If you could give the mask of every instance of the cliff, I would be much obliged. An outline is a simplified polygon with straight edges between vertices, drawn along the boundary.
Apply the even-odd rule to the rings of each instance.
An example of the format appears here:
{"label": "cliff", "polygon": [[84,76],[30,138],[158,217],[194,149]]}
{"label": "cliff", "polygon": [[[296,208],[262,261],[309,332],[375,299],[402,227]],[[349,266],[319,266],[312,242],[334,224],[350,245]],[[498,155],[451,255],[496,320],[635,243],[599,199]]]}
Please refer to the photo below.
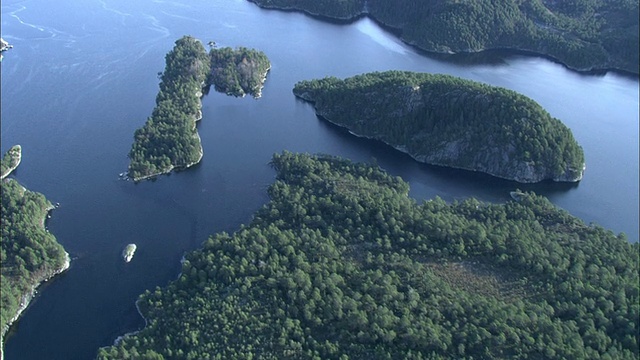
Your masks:
{"label": "cliff", "polygon": [[481,172],[522,183],[534,183],[549,179],[560,182],[575,182],[581,180],[585,168],[583,151],[573,137],[572,132],[557,119],[553,118],[534,101],[513,91],[449,76],[395,71],[366,74],[343,80],[332,78],[299,82],[293,91],[297,97],[314,103],[317,115],[335,124],[346,128],[355,135],[378,140],[408,154],[418,161],[430,164]]}

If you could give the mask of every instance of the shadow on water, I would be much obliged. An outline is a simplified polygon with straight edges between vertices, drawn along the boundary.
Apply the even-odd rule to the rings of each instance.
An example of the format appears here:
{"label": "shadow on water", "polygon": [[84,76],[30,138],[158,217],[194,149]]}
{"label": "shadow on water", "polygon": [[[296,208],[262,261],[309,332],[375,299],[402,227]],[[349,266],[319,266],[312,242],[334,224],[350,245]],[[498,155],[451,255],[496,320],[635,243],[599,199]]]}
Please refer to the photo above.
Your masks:
{"label": "shadow on water", "polygon": [[[495,177],[485,173],[428,164],[417,161],[407,154],[397,150],[378,140],[370,139],[353,135],[345,128],[327,121],[320,116],[316,116],[321,126],[329,131],[334,136],[358,149],[359,153],[369,154],[369,158],[360,161],[375,163],[393,175],[401,176],[405,181],[409,182],[413,191],[415,183],[421,183],[429,187],[442,188],[440,187],[467,189],[464,193],[454,194],[453,198],[464,198],[472,196],[476,197],[480,194],[487,195],[493,200],[500,199],[504,200],[509,199],[509,192],[518,189],[525,191],[530,191],[547,196],[564,193],[578,188],[579,183],[557,182],[549,180],[531,184]],[[418,199],[430,198],[429,194],[412,192],[412,196]]]}

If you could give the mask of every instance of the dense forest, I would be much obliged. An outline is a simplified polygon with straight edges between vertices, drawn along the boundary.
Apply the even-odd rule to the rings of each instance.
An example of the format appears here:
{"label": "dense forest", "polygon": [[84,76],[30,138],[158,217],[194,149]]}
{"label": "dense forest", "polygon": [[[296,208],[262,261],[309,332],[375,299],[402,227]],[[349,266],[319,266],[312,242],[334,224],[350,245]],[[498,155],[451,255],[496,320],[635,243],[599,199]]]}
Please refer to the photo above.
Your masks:
{"label": "dense forest", "polygon": [[146,319],[146,328],[98,352],[97,359],[435,359],[439,358],[598,359],[638,359],[639,328],[638,243],[631,244],[623,234],[617,235],[594,224],[588,225],[531,192],[504,204],[486,204],[473,199],[448,204],[438,198],[418,204],[408,196],[408,184],[372,165],[360,164],[329,156],[310,156],[285,152],[273,157],[272,164],[278,173],[275,183],[268,189],[271,201],[255,214],[253,221],[232,235],[222,233],[209,237],[202,249],[185,255],[180,276],[166,287],[145,292],[136,304]]}
{"label": "dense forest", "polygon": [[156,98],[156,106],[143,127],[137,130],[134,135],[134,142],[129,154],[130,162],[128,173],[130,177],[137,181],[149,177],[168,172],[175,168],[185,168],[198,162],[202,156],[202,148],[196,128],[196,122],[201,117],[200,102],[201,92],[210,70],[210,59],[200,41],[190,36],[185,36],[175,42],[175,46],[166,56],[166,67],[161,76],[160,88]]}
{"label": "dense forest", "polygon": [[220,48],[213,47],[210,51],[211,63],[211,72],[207,81],[207,85],[214,85],[216,91],[239,97],[249,94],[256,98],[261,97],[261,90],[267,73],[271,66],[269,61],[266,55],[260,51],[241,47],[234,50],[230,47]]}
{"label": "dense forest", "polygon": [[552,57],[572,68],[580,70],[605,69],[613,68],[635,73],[639,73],[639,48],[638,44],[639,4],[637,0],[573,0],[569,1],[539,0],[524,1],[518,0],[495,1],[489,0],[466,1],[446,0],[397,0],[393,1],[381,0],[249,0],[263,7],[302,11],[319,16],[340,19],[352,19],[365,13],[378,22],[398,31],[403,40],[424,50],[441,53],[475,52],[490,49],[513,49],[537,53]]}
{"label": "dense forest", "polygon": [[52,234],[44,229],[44,220],[48,211],[54,206],[41,194],[29,191],[22,187],[16,180],[7,179],[0,182],[2,219],[1,234],[0,263],[0,327],[1,331],[0,342],[10,323],[18,313],[19,309],[26,305],[29,301],[34,288],[43,281],[68,267],[68,255]]}
{"label": "dense forest", "polygon": [[8,151],[2,158],[0,161],[0,180],[5,178],[7,176],[20,164],[21,160],[21,145],[16,145],[11,147]]}
{"label": "dense forest", "polygon": [[536,182],[548,179],[559,181],[576,181],[581,179],[584,168],[584,155],[569,129],[557,119],[553,118],[536,102],[514,91],[451,76],[399,71],[389,71],[364,74],[341,80],[333,77],[296,83],[293,91],[296,96],[314,102],[318,115],[359,135],[377,139],[410,154],[416,159],[426,163],[484,172],[496,176],[521,182]]}

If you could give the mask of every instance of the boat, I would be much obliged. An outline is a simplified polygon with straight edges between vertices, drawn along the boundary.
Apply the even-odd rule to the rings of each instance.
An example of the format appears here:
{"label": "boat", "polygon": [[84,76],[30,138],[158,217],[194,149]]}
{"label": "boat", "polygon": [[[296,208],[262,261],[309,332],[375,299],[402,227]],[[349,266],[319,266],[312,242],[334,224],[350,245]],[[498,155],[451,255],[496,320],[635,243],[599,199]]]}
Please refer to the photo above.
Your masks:
{"label": "boat", "polygon": [[137,248],[138,247],[134,244],[128,244],[125,248],[122,254],[122,255],[124,259],[127,263],[131,261]]}

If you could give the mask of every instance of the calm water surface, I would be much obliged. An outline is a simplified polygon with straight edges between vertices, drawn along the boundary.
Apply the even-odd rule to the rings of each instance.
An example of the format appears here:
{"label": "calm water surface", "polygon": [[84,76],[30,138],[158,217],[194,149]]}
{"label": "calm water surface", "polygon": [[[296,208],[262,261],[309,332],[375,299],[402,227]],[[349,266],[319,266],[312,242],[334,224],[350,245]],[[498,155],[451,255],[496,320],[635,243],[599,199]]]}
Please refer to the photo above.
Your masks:
{"label": "calm water surface", "polygon": [[[41,0],[2,1],[2,36],[14,45],[1,64],[2,153],[15,143],[23,146],[23,163],[13,176],[28,188],[45,194],[51,201],[62,203],[47,225],[74,258],[69,271],[39,289],[41,293],[11,332],[6,345],[6,359],[92,359],[99,347],[111,344],[117,336],[143,326],[133,304],[142,291],[164,285],[179,274],[179,261],[185,251],[195,249],[210,234],[221,231],[233,232],[267,201],[266,190],[276,174],[267,164],[272,154],[286,149],[297,152],[321,152],[347,157],[357,161],[376,161],[386,170],[411,182],[411,195],[420,201],[437,195],[448,201],[473,197],[492,202],[505,202],[516,187],[545,194],[556,204],[588,222],[596,222],[617,233],[625,232],[633,242],[638,240],[638,79],[611,73],[601,76],[577,74],[544,59],[519,56],[494,56],[492,61],[444,62],[421,55],[365,18],[351,25],[326,24],[300,14],[263,10],[243,0],[156,1],[93,0],[53,2]],[[523,185],[478,174],[424,165],[375,142],[356,138],[317,119],[311,106],[295,99],[291,92],[296,81],[331,75],[345,77],[371,71],[392,69],[445,73],[513,89],[534,99],[570,127],[586,153],[587,171],[580,184],[552,184]],[[157,73],[164,69],[164,57],[179,37],[187,34],[225,46],[246,46],[263,50],[273,63],[261,100],[240,99],[212,93],[203,99],[204,118],[198,126],[205,152],[202,163],[192,169],[138,185],[118,180],[118,174],[126,169],[133,134],[151,112],[158,87]],[[124,246],[132,241],[139,246],[133,261],[126,265],[119,256]]]}

